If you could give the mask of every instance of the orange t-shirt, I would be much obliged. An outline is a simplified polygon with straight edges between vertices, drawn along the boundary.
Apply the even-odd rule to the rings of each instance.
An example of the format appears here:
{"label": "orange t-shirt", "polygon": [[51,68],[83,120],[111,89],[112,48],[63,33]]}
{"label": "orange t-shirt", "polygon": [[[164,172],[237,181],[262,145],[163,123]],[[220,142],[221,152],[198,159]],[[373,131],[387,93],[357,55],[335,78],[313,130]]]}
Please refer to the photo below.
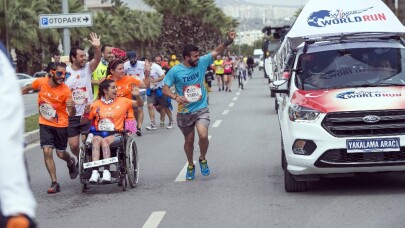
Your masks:
{"label": "orange t-shirt", "polygon": [[105,104],[99,99],[94,102],[91,106],[91,110],[88,117],[90,120],[94,120],[94,125],[98,131],[118,131],[124,129],[124,122],[128,111],[133,109],[132,108],[133,101],[124,97],[117,97],[112,104]]}
{"label": "orange t-shirt", "polygon": [[[140,80],[136,78],[129,76],[128,77],[127,75],[116,81],[117,91],[117,97],[124,97],[130,99],[132,99],[132,89],[135,85],[135,87],[139,87],[140,85]],[[130,120],[135,120],[133,108],[128,111],[128,115],[127,119]],[[112,78],[111,74],[108,78],[111,79],[113,79]]]}
{"label": "orange t-shirt", "polygon": [[68,86],[64,84],[58,86],[53,88],[49,84],[50,77],[45,77],[37,79],[32,83],[32,87],[38,91],[38,103],[40,116],[39,117],[39,124],[56,127],[68,127],[68,114],[66,106],[66,101],[72,97],[71,92]]}

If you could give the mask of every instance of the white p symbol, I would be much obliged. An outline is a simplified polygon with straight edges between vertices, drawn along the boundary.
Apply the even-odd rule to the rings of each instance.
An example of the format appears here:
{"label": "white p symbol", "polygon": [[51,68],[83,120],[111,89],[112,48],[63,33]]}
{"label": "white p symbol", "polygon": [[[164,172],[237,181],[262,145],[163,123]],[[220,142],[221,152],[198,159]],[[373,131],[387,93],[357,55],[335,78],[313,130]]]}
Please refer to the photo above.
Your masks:
{"label": "white p symbol", "polygon": [[48,25],[48,18],[42,18],[42,25]]}

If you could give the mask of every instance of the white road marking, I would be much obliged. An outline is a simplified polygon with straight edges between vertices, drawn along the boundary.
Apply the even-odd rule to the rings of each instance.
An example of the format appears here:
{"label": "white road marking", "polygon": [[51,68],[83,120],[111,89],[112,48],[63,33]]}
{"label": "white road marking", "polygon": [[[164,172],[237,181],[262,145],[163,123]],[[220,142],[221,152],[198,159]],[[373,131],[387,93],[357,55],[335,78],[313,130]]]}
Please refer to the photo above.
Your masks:
{"label": "white road marking", "polygon": [[239,92],[237,92],[236,95],[238,96],[242,93]]}
{"label": "white road marking", "polygon": [[216,120],[212,126],[214,128],[218,127],[222,121],[223,120]]}
{"label": "white road marking", "polygon": [[157,228],[162,220],[166,213],[166,211],[157,211],[153,212],[143,226],[143,228]]}
{"label": "white road marking", "polygon": [[[187,161],[185,165],[175,180],[175,182],[182,182],[186,181],[186,171],[188,166],[188,162]],[[197,161],[194,161],[194,165],[196,162]]]}
{"label": "white road marking", "polygon": [[227,115],[229,112],[229,110],[223,110],[225,111],[221,114],[223,115]]}
{"label": "white road marking", "polygon": [[238,98],[239,97],[235,97],[234,96],[233,101],[236,101]]}
{"label": "white road marking", "polygon": [[233,107],[234,105],[233,101],[232,103],[229,104],[229,107]]}
{"label": "white road marking", "polygon": [[24,149],[24,151],[30,150],[36,147],[39,148],[40,148],[40,143],[35,143],[27,145]]}

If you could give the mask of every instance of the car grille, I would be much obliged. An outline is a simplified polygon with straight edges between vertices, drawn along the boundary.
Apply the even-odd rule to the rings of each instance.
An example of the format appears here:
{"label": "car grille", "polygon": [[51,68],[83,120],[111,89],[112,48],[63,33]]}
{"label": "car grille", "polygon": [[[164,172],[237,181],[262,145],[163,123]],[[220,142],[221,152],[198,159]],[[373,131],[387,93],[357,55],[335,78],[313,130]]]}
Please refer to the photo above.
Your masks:
{"label": "car grille", "polygon": [[320,168],[343,167],[359,167],[382,166],[405,165],[405,147],[401,147],[400,151],[384,152],[357,153],[347,153],[347,149],[336,149],[328,150],[315,162],[315,166]]}
{"label": "car grille", "polygon": [[[323,128],[327,130],[331,134],[334,136],[339,137],[366,136],[375,136],[398,135],[405,134],[405,110],[383,110],[379,111],[362,111],[350,112],[330,113],[326,115],[322,123]],[[363,121],[363,118],[369,115],[374,115],[379,117],[380,121],[373,123],[367,123]]]}

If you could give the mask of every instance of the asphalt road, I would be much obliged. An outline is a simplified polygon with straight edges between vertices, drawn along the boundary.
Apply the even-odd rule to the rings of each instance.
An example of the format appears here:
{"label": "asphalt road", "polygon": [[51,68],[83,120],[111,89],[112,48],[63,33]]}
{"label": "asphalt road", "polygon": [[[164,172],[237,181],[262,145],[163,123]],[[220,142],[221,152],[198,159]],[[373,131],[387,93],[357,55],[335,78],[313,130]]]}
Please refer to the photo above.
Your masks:
{"label": "asphalt road", "polygon": [[[55,156],[58,179],[61,184],[61,192],[50,196],[45,192],[51,183],[43,161],[42,153],[38,145],[32,145],[26,151],[34,194],[38,203],[37,218],[40,227],[147,227],[304,227],[403,227],[405,223],[404,210],[405,177],[397,174],[366,175],[350,178],[328,179],[310,183],[308,192],[300,193],[288,193],[284,192],[283,175],[280,163],[280,136],[276,113],[274,109],[274,99],[270,98],[268,87],[261,71],[254,74],[254,78],[248,82],[244,91],[238,91],[235,82],[231,93],[218,92],[216,83],[210,97],[211,123],[209,131],[210,145],[207,157],[211,170],[211,176],[203,177],[197,167],[195,181],[185,181],[181,172],[186,163],[183,147],[183,138],[178,128],[169,130],[161,128],[152,132],[144,131],[143,137],[135,137],[140,153],[141,174],[139,183],[136,188],[123,192],[117,185],[107,185],[93,186],[85,193],[81,193],[79,180],[69,180],[66,164]],[[195,160],[198,160],[198,148],[196,144],[195,149]],[[146,117],[146,125],[150,118]]]}

